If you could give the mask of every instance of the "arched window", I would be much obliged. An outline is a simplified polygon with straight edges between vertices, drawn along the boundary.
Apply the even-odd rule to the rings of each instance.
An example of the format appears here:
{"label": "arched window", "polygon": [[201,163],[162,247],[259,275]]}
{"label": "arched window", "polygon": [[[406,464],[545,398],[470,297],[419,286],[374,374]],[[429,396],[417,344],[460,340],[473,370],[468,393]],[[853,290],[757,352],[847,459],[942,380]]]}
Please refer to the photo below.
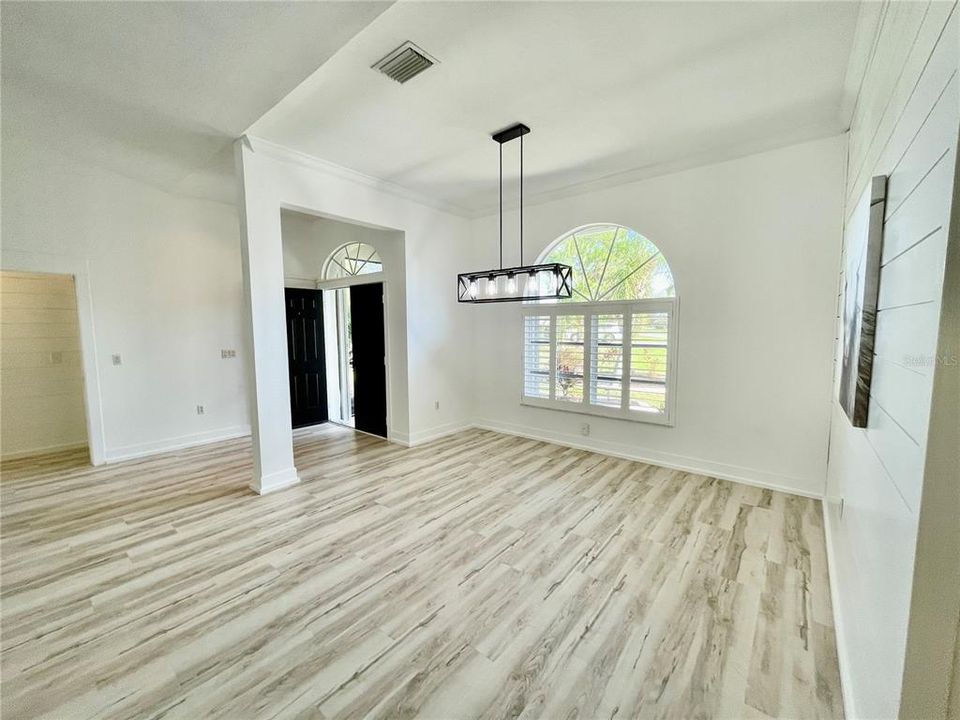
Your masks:
{"label": "arched window", "polygon": [[673,404],[675,380],[676,294],[673,274],[665,257],[655,244],[634,230],[614,224],[597,224],[581,227],[562,236],[541,255],[540,262],[560,262],[573,267],[573,297],[560,301],[528,303],[524,309],[524,354],[522,402],[528,405],[673,425]]}
{"label": "arched window", "polygon": [[355,276],[381,272],[383,268],[380,257],[376,249],[366,243],[354,242],[341,246],[331,254],[324,265],[322,277],[326,280],[346,278]]}
{"label": "arched window", "polygon": [[544,263],[559,262],[573,267],[574,295],[567,302],[597,302],[669,297],[675,296],[673,276],[665,258],[652,242],[632,229],[617,225],[599,224],[580,228],[559,239],[539,261]]}

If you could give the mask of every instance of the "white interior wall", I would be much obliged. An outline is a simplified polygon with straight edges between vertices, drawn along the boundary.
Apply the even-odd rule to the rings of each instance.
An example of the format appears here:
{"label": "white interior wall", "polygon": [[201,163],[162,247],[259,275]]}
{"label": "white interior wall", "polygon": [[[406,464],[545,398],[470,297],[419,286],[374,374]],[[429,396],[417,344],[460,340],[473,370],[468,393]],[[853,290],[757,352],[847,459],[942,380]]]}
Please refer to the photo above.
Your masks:
{"label": "white interior wall", "polygon": [[[249,428],[243,366],[247,356],[242,320],[239,236],[236,210],[233,206],[169,194],[53,150],[44,140],[19,133],[14,141],[3,132],[2,269],[77,273],[81,308],[81,329],[89,406],[99,409],[89,421],[103,445],[95,460],[114,460],[247,433]],[[221,360],[221,349],[237,349],[237,358]],[[120,354],[122,365],[112,365],[112,354]],[[202,403],[204,415],[195,410]]]}
{"label": "white interior wall", "polygon": [[[679,340],[676,425],[669,427],[521,406],[521,314],[514,304],[471,307],[476,331],[476,416],[484,426],[815,496],[823,494],[827,448],[835,306],[836,270],[839,257],[845,138],[837,136],[525,208],[525,259],[531,263],[547,245],[573,228],[592,222],[613,222],[633,228],[658,245],[673,268],[679,299]],[[497,216],[474,221],[475,258],[470,269],[482,269],[497,264]],[[506,215],[505,265],[516,261],[516,213]],[[581,424],[590,423],[590,437],[581,436]]]}
{"label": "white interior wall", "polygon": [[892,3],[882,7],[876,42],[864,44],[866,71],[857,100],[850,133],[845,212],[849,224],[858,198],[874,175],[889,175],[874,368],[868,428],[854,429],[834,398],[826,515],[839,654],[848,717],[895,717],[898,713],[910,601],[940,311],[943,274],[953,184],[960,104],[958,92],[958,27],[954,2]]}
{"label": "white interior wall", "polygon": [[[743,259],[764,258],[772,267],[782,260],[762,238],[764,222],[772,238],[781,232],[778,212],[790,217],[797,255],[785,263],[813,275],[831,260],[807,249],[829,223],[830,207],[811,195],[803,204],[788,199],[815,186],[828,195],[829,181],[804,182],[819,171],[830,177],[833,139],[598,192],[527,210],[527,236],[544,244],[571,226],[597,220],[617,220],[645,232],[662,246],[673,265],[681,291],[681,355],[678,427],[673,430],[590,417],[594,435],[583,440],[578,417],[518,406],[518,374],[506,371],[507,384],[517,383],[512,393],[493,377],[502,362],[518,364],[519,351],[503,353],[494,341],[504,333],[492,318],[510,308],[457,306],[451,277],[494,260],[492,217],[472,222],[437,209],[388,185],[293,154],[269,160],[268,181],[280,181],[290,206],[407,231],[404,262],[407,272],[408,353],[392,370],[406,375],[411,388],[405,429],[399,416],[393,424],[401,441],[418,442],[481,419],[485,424],[679,465],[817,494],[816,467],[821,440],[807,435],[801,447],[783,447],[776,408],[758,406],[699,371],[712,363],[719,376],[757,378],[755,371],[715,356],[710,345],[736,336],[756,353],[765,350],[747,331],[742,315],[783,327],[756,300],[760,288],[790,288],[779,277],[747,274]],[[37,267],[66,261],[79,263],[89,274],[94,388],[102,404],[106,459],[116,459],[244,433],[249,428],[244,378],[245,360],[236,212],[228,205],[171,195],[47,150],[44,144],[20,136],[4,157],[3,267]],[[716,312],[721,295],[729,327],[713,329],[689,309],[700,295]],[[817,401],[797,390],[789,426],[796,432]],[[799,370],[812,357],[809,345],[799,341],[792,350],[773,350]],[[698,253],[732,270],[726,274],[688,270]],[[762,180],[770,170],[783,174],[795,162],[798,175],[777,185]],[[787,325],[806,314],[798,301],[786,307]],[[745,438],[731,438],[732,418],[742,418]],[[754,212],[739,225],[731,220],[758,206],[770,208],[761,216]],[[236,359],[221,360],[220,349],[238,349]],[[751,384],[751,397],[768,396],[757,384]],[[690,213],[690,197],[697,197],[702,211]],[[756,242],[741,247],[732,240],[748,236]],[[767,365],[765,377],[775,384],[776,370]],[[713,426],[703,410],[726,421]],[[122,355],[122,366],[111,365],[114,352]],[[508,344],[520,335],[507,329]]]}
{"label": "white interior wall", "polygon": [[[399,369],[406,366],[407,347],[406,336],[406,284],[404,238],[402,232],[381,230],[291,211],[281,211],[281,225],[285,282],[287,287],[316,287],[316,282],[321,279],[323,264],[333,251],[347,243],[359,242],[368,244],[377,250],[383,263],[383,278],[386,301],[385,308],[388,345],[389,377],[388,436],[393,438],[393,415],[403,418],[409,417],[407,378]],[[325,313],[333,294],[325,294]]]}
{"label": "white interior wall", "polygon": [[75,284],[72,276],[0,271],[0,389],[2,393],[2,424],[0,428],[0,452],[6,458],[87,446],[87,435]]}

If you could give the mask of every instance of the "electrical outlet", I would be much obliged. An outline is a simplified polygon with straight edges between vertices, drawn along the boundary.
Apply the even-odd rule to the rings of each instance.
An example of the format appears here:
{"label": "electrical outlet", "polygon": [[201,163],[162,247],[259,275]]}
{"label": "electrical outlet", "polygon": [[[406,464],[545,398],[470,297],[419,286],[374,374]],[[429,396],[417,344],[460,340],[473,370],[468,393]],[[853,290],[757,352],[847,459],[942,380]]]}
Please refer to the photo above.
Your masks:
{"label": "electrical outlet", "polygon": [[202,405],[197,405],[196,407],[196,411],[198,415],[204,415],[204,406]]}
{"label": "electrical outlet", "polygon": [[582,436],[590,436],[590,423],[582,423],[580,430]]}
{"label": "electrical outlet", "polygon": [[236,351],[233,349],[221,349],[221,359],[230,359],[236,357]]}
{"label": "electrical outlet", "polygon": [[112,357],[112,364],[115,366],[120,366],[122,363],[122,359],[120,354],[113,354]]}
{"label": "electrical outlet", "polygon": [[439,410],[440,408],[440,402],[439,400],[435,400],[435,410]]}
{"label": "electrical outlet", "polygon": [[62,364],[63,360],[63,355],[62,351],[55,351],[50,353],[50,361],[52,365],[58,365]]}

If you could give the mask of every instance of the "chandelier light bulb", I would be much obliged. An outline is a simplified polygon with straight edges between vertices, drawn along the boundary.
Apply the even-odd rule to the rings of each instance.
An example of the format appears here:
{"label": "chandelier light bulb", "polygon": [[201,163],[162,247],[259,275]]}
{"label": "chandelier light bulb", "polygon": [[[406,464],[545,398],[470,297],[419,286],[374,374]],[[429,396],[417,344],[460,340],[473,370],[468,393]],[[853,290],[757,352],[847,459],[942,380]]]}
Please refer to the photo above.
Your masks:
{"label": "chandelier light bulb", "polygon": [[492,275],[488,277],[486,289],[486,294],[489,296],[495,296],[497,293],[497,286],[495,278]]}
{"label": "chandelier light bulb", "polygon": [[478,292],[478,288],[476,280],[471,280],[469,287],[469,294],[472,299],[476,299]]}
{"label": "chandelier light bulb", "polygon": [[538,288],[537,277],[536,273],[532,272],[529,275],[526,285],[526,292],[529,294],[536,294]]}
{"label": "chandelier light bulb", "polygon": [[509,274],[507,281],[507,293],[512,295],[516,293],[517,285],[515,275]]}
{"label": "chandelier light bulb", "polygon": [[553,288],[552,289],[553,275],[551,272],[547,271],[547,272],[538,273],[538,276],[542,277],[544,282],[538,283],[538,287],[546,286],[546,292],[548,293],[552,292]]}

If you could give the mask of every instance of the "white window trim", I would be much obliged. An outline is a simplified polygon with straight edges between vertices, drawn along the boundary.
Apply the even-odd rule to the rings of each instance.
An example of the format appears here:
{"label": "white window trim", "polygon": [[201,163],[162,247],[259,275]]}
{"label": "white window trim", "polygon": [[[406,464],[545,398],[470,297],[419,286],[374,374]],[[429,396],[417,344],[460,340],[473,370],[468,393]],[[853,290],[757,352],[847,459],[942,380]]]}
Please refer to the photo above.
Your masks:
{"label": "white window trim", "polygon": [[[677,375],[677,325],[678,297],[609,302],[557,303],[523,305],[523,316],[550,316],[551,329],[550,356],[550,395],[555,395],[556,357],[555,323],[557,315],[581,315],[585,316],[584,331],[584,389],[581,403],[529,397],[524,394],[524,382],[526,341],[524,336],[521,341],[521,376],[520,403],[525,406],[674,427],[675,418]],[[607,314],[622,313],[624,317],[624,345],[626,350],[630,343],[631,322],[627,322],[627,316],[634,312],[665,312],[668,316],[667,351],[667,375],[665,389],[665,411],[659,414],[629,409],[629,392],[624,393],[626,408],[607,408],[589,404],[589,336],[590,314]],[[626,351],[624,357],[624,384],[629,383]],[[520,327],[525,327],[525,320]]]}

